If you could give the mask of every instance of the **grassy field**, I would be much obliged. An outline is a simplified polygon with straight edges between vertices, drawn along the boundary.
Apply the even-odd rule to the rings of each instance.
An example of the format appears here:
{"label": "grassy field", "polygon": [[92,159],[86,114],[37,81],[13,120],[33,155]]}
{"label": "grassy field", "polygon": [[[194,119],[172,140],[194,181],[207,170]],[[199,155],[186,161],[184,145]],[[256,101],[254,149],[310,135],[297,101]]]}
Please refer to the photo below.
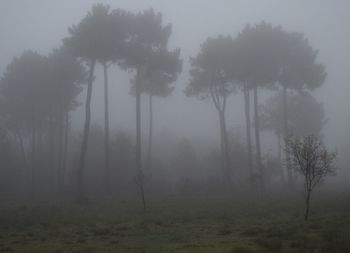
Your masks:
{"label": "grassy field", "polygon": [[244,201],[226,198],[176,198],[153,201],[149,204],[149,209],[145,214],[140,211],[139,203],[125,201],[119,201],[112,204],[95,204],[85,208],[69,205],[62,207],[53,206],[7,208],[1,211],[0,222],[0,252],[38,253],[43,252],[136,252],[140,253],[165,252],[176,252],[211,253],[215,252],[236,253],[263,252],[333,252],[350,252],[350,204],[346,195],[338,198],[334,197],[314,201],[309,222],[303,222],[303,210],[301,199],[288,200],[276,198],[263,201],[249,200]]}

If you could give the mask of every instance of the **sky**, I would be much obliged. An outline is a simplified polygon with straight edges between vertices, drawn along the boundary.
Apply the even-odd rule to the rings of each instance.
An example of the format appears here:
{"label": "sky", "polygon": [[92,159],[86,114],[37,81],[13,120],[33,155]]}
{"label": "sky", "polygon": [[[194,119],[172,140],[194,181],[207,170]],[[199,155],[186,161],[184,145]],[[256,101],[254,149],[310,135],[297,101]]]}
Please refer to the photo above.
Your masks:
{"label": "sky", "polygon": [[[210,100],[204,101],[185,97],[183,92],[188,82],[189,57],[196,55],[202,43],[209,37],[215,37],[221,34],[235,37],[246,24],[254,24],[264,20],[275,25],[280,25],[287,31],[303,32],[314,48],[319,50],[318,61],[326,66],[328,76],[324,85],[313,93],[324,105],[329,120],[324,130],[325,138],[328,145],[341,150],[345,147],[350,147],[348,135],[350,130],[350,101],[347,97],[350,93],[349,83],[350,77],[350,15],[348,15],[350,1],[342,0],[220,0],[213,1],[203,0],[111,0],[107,1],[79,0],[0,0],[0,76],[14,56],[18,56],[25,50],[30,49],[46,55],[54,48],[60,46],[62,39],[68,35],[68,26],[79,23],[94,3],[109,4],[112,9],[119,8],[137,12],[151,7],[163,14],[164,23],[172,23],[173,33],[169,42],[169,48],[181,48],[181,56],[184,62],[182,75],[174,84],[175,90],[171,98],[155,98],[155,133],[172,132],[179,137],[217,141],[219,132],[216,112]],[[129,95],[130,81],[132,74],[120,70],[112,65],[109,69],[110,79],[110,112],[112,129],[133,132],[135,127],[135,99]],[[242,93],[237,93],[229,99],[227,115],[228,128],[241,128],[244,135],[244,114]],[[103,122],[103,90],[102,67],[98,66],[93,90],[92,115],[93,123]],[[81,131],[84,115],[83,106],[73,113],[73,128]],[[147,101],[143,97],[143,129],[147,133]],[[265,150],[269,150],[272,143],[267,142]],[[262,91],[261,98],[265,98],[268,94]],[[84,103],[84,92],[79,98]]]}

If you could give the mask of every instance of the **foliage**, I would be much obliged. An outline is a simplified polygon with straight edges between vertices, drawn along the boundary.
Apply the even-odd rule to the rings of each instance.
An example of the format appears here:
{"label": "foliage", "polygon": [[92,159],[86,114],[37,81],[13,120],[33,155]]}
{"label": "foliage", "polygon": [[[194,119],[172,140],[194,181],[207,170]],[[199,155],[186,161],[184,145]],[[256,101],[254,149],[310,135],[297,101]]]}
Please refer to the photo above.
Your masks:
{"label": "foliage", "polygon": [[[287,98],[288,112],[288,124],[291,132],[297,135],[307,135],[314,134],[319,135],[327,121],[325,118],[325,114],[323,104],[319,102],[308,92],[305,91],[300,93],[294,93]],[[283,103],[283,95],[281,91],[268,98],[262,106],[261,109],[260,120],[262,129],[270,130],[274,131],[278,135],[282,135],[284,130],[284,113],[282,105]]]}
{"label": "foliage", "polygon": [[207,39],[201,46],[200,51],[196,57],[190,59],[191,66],[189,83],[185,91],[186,96],[198,96],[203,99],[211,96],[215,105],[219,106],[220,97],[227,97],[233,90],[230,73],[230,64],[232,51],[233,41],[231,37],[227,37],[219,36],[220,37]]}

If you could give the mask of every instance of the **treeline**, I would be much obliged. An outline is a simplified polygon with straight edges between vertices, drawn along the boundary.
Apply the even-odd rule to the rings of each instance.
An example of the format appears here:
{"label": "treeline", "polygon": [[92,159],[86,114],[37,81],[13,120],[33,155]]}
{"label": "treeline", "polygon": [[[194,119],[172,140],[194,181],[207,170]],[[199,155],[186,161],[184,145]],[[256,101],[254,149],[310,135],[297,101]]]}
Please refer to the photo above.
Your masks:
{"label": "treeline", "polygon": [[[175,188],[185,193],[231,192],[243,185],[251,188],[258,187],[263,191],[274,175],[280,178],[285,185],[282,162],[284,139],[293,132],[297,134],[319,134],[325,122],[323,107],[307,92],[321,86],[326,77],[325,67],[317,62],[318,51],[313,49],[302,33],[288,32],[265,22],[252,26],[246,26],[236,37],[222,36],[207,39],[201,46],[199,54],[191,59],[190,79],[184,94],[202,99],[209,98],[217,109],[220,133],[220,149],[196,153],[197,147],[188,141],[171,140],[162,144],[153,153],[153,97],[166,97],[172,94],[174,83],[182,71],[182,62],[179,49],[172,50],[168,49],[168,41],[172,33],[172,25],[163,23],[162,15],[151,9],[138,13],[131,13],[121,9],[111,10],[108,5],[93,5],[91,10],[79,24],[70,27],[61,47],[44,56],[32,51],[26,51],[10,63],[1,79],[0,101],[1,125],[0,141],[1,155],[1,192],[5,195],[11,192],[21,192],[35,201],[40,195],[51,199],[71,196],[83,203],[91,195],[115,196],[136,187],[146,209],[146,191],[153,187],[153,192],[173,192]],[[136,123],[135,144],[130,133],[110,133],[109,118],[109,89],[108,69],[113,66],[132,71],[130,93],[136,97]],[[244,99],[244,111],[246,119],[246,134],[245,143],[228,129],[226,121],[227,102],[230,94],[242,92]],[[95,70],[97,63],[103,67],[105,120],[103,124],[103,130],[98,127],[90,130],[92,96]],[[86,89],[85,112],[85,122],[82,135],[70,131],[70,113],[82,104],[76,98]],[[276,134],[278,142],[278,157],[264,157],[261,151],[260,132],[264,130],[271,130]],[[149,117],[147,147],[142,149],[145,138],[141,136],[141,94],[148,95]],[[276,90],[276,94],[266,101],[264,105],[259,104],[258,96],[261,89]],[[295,178],[287,163],[287,184],[292,186]],[[175,147],[170,154],[166,154],[167,146]],[[251,113],[251,98],[253,94],[253,121]]]}

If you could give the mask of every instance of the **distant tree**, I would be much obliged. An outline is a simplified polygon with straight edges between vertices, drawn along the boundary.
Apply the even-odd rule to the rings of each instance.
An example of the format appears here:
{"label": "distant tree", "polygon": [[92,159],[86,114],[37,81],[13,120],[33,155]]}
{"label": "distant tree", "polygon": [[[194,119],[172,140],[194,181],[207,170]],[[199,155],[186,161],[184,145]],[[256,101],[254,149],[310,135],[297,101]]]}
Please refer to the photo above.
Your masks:
{"label": "distant tree", "polygon": [[[293,90],[301,91],[306,89],[311,90],[320,87],[325,80],[327,74],[326,74],[324,65],[316,63],[318,51],[313,49],[310,45],[308,41],[302,33],[285,33],[283,44],[284,49],[283,60],[278,80],[283,90],[283,114],[284,118],[283,125],[285,138],[289,135],[288,124],[289,115],[288,114],[287,95],[288,89]],[[290,186],[292,183],[292,179],[291,170],[289,169],[287,163],[288,175],[288,182]]]}
{"label": "distant tree", "polygon": [[120,27],[124,27],[124,13],[121,11],[116,11],[111,14],[109,11],[109,7],[101,4],[98,4],[93,6],[91,11],[87,15],[77,26],[72,26],[69,30],[70,36],[64,39],[64,43],[74,56],[81,58],[87,62],[89,69],[88,86],[85,107],[85,123],[78,169],[78,199],[84,199],[84,171],[90,124],[90,109],[92,90],[93,77],[96,61],[100,62],[104,65],[105,88],[105,128],[106,170],[106,187],[108,187],[108,176],[109,170],[108,166],[109,154],[109,143],[108,139],[109,131],[108,108],[108,84],[106,64],[110,61],[119,59],[121,42],[124,38],[124,30]]}
{"label": "distant tree", "polygon": [[152,8],[136,15],[134,15],[130,22],[131,36],[124,51],[125,55],[124,61],[121,64],[122,67],[136,70],[135,84],[136,106],[136,161],[137,173],[136,182],[139,188],[144,210],[146,210],[146,205],[144,183],[144,174],[142,165],[141,142],[141,92],[142,74],[147,67],[149,62],[154,62],[157,57],[157,52],[158,52],[166,47],[171,31],[171,25],[169,24],[163,27],[162,16],[160,13],[156,13]]}
{"label": "distant tree", "polygon": [[[153,97],[166,97],[170,95],[174,89],[173,82],[175,82],[182,68],[182,63],[180,59],[180,50],[169,51],[163,47],[162,49],[156,52],[153,61],[149,61],[145,67],[142,73],[141,92],[147,94],[149,98],[149,133],[148,140],[147,159],[146,168],[151,169],[152,150],[153,136]],[[131,93],[135,95],[135,81]]]}
{"label": "distant tree", "polygon": [[[290,130],[290,132],[299,136],[304,136],[314,134],[320,137],[322,128],[326,123],[325,114],[322,103],[318,102],[309,92],[299,92],[289,96],[287,101],[289,118],[288,123]],[[262,106],[262,108],[260,116],[261,126],[263,130],[272,130],[277,137],[278,143],[278,159],[281,165],[282,163],[282,142],[284,134],[284,109],[281,105],[284,98],[283,91],[281,91],[268,98]]]}
{"label": "distant tree", "polygon": [[326,148],[320,139],[314,135],[310,135],[305,137],[298,137],[294,136],[290,137],[286,140],[286,150],[290,155],[289,160],[291,168],[304,177],[304,182],[305,202],[306,206],[304,219],[307,220],[309,215],[310,201],[311,194],[315,187],[319,185],[326,177],[335,173],[334,161],[336,157],[336,153],[332,152],[328,152]]}
{"label": "distant tree", "polygon": [[228,186],[231,182],[229,167],[230,168],[229,146],[227,136],[226,117],[225,119],[226,104],[228,96],[233,92],[234,88],[232,85],[229,66],[231,59],[232,45],[233,45],[231,37],[227,37],[219,36],[220,37],[207,39],[206,42],[201,45],[200,51],[196,57],[191,59],[190,81],[185,91],[187,96],[196,96],[203,99],[210,97],[219,115],[221,150],[221,161],[222,177]]}
{"label": "distant tree", "polygon": [[48,85],[49,109],[50,111],[48,117],[50,145],[51,175],[51,186],[55,186],[54,179],[54,172],[53,174],[54,165],[53,161],[54,157],[54,143],[55,139],[54,134],[56,127],[58,130],[58,134],[57,138],[58,142],[57,149],[57,184],[59,193],[63,193],[64,182],[64,178],[67,156],[69,121],[69,113],[79,105],[76,99],[82,90],[81,85],[85,83],[87,73],[81,64],[68,52],[67,48],[62,47],[58,49],[54,49],[48,58]]}
{"label": "distant tree", "polygon": [[[260,182],[262,188],[264,184],[264,173],[262,168],[260,138],[260,129],[258,103],[258,88],[273,88],[278,76],[283,57],[283,41],[284,31],[279,27],[274,27],[270,24],[262,22],[254,26],[247,25],[239,34],[235,42],[237,46],[237,52],[236,57],[241,64],[237,65],[238,70],[235,77],[242,82],[245,95],[245,101],[248,143],[251,135],[248,133],[250,124],[249,111],[249,90],[253,88],[254,100],[254,118],[255,130],[257,167],[261,178]],[[248,150],[250,145],[250,142],[248,144]]]}
{"label": "distant tree", "polygon": [[8,131],[0,127],[0,195],[8,198],[10,193],[14,193],[19,184],[16,184],[20,181],[18,177],[18,172],[16,169],[14,150],[12,141]]}
{"label": "distant tree", "polygon": [[126,41],[129,37],[129,32],[127,28],[130,14],[120,9],[113,10],[112,12],[109,12],[109,6],[101,5],[96,5],[100,10],[100,26],[104,28],[99,31],[99,43],[95,49],[99,51],[99,55],[97,59],[103,66],[104,78],[104,85],[105,129],[105,171],[104,184],[106,193],[110,193],[110,157],[109,122],[109,113],[108,90],[108,63],[121,61],[120,60],[124,58],[123,51]]}
{"label": "distant tree", "polygon": [[[39,142],[42,136],[43,132],[39,131],[45,122],[46,117],[48,113],[48,102],[50,98],[47,96],[48,84],[48,75],[47,58],[42,56],[35,52],[31,51],[26,51],[19,57],[15,57],[11,63],[7,67],[6,71],[1,80],[1,117],[5,127],[17,137],[21,146],[21,150],[24,151],[23,142],[23,133],[30,135],[31,152],[30,157],[30,175],[28,179],[31,190],[29,190],[33,198],[37,190],[37,153]],[[23,151],[23,161],[27,160]]]}

